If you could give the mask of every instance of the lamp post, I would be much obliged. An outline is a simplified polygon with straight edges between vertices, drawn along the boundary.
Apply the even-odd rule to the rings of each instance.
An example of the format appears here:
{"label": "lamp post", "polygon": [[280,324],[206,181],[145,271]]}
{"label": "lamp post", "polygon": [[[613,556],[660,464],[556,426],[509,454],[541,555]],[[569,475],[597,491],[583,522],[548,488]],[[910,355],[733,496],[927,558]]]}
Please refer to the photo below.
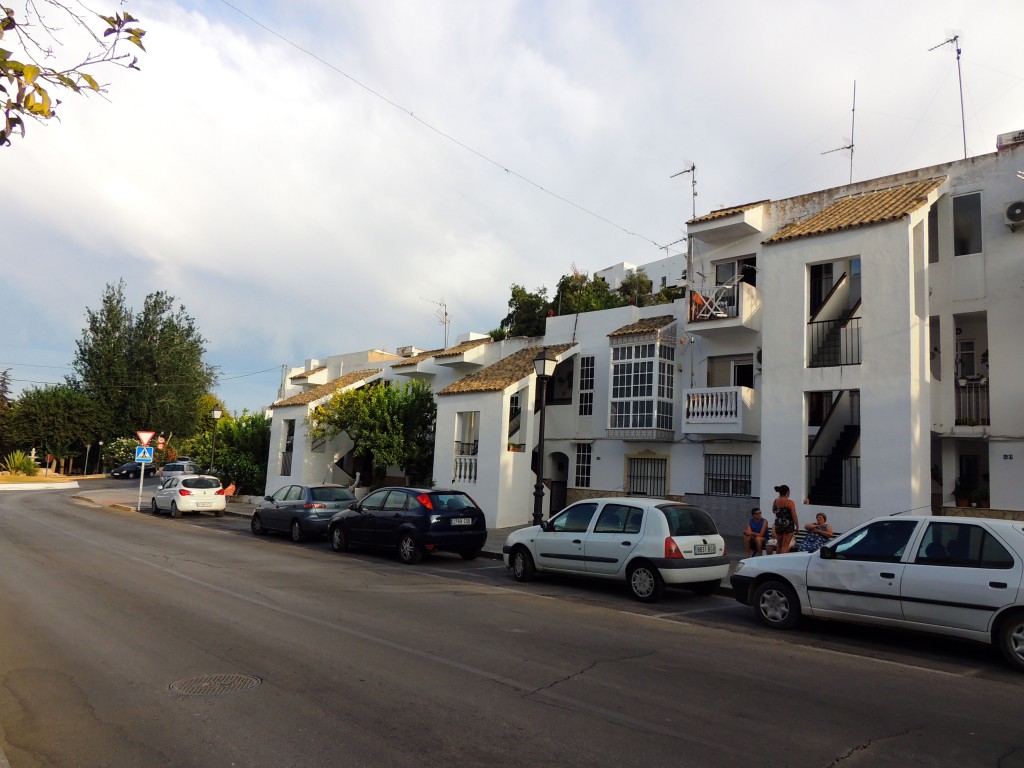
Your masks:
{"label": "lamp post", "polygon": [[215,452],[216,441],[218,421],[222,417],[223,413],[221,409],[216,408],[212,410],[211,415],[214,420],[214,427],[212,440],[210,465],[209,472],[211,474],[213,473]]}
{"label": "lamp post", "polygon": [[99,466],[99,474],[103,474],[103,456],[102,451],[104,443],[103,439],[98,441],[99,449],[99,458],[98,462]]}
{"label": "lamp post", "polygon": [[539,387],[538,395],[540,412],[537,450],[536,481],[534,492],[533,525],[541,525],[543,517],[543,508],[544,487],[543,483],[546,400],[547,382],[553,374],[557,363],[555,353],[545,346],[538,354],[534,360],[535,369]]}

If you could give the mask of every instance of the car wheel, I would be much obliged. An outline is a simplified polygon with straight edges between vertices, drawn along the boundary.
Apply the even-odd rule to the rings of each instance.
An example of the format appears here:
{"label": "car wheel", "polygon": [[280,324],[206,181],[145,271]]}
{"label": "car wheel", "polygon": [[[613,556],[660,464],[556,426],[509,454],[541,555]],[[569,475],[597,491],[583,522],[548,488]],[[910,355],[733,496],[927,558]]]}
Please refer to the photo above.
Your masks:
{"label": "car wheel", "polygon": [[755,589],[753,602],[758,618],[767,626],[778,629],[788,629],[794,626],[800,618],[801,612],[798,598],[793,590],[787,583],[779,581],[766,581]]}
{"label": "car wheel", "polygon": [[250,527],[253,534],[259,536],[266,535],[267,531],[263,525],[260,517],[258,513],[254,513],[251,519]]}
{"label": "car wheel", "polygon": [[174,518],[180,518],[182,513],[180,509],[177,507],[176,502],[172,501],[171,508],[171,516]]}
{"label": "car wheel", "polygon": [[402,535],[399,544],[399,558],[403,564],[412,565],[418,564],[422,560],[424,552],[411,534],[406,533]]}
{"label": "car wheel", "polygon": [[633,597],[642,602],[654,602],[661,598],[664,591],[664,582],[657,568],[646,562],[642,561],[631,567],[628,573],[629,584]]}
{"label": "car wheel", "polygon": [[714,594],[721,584],[720,580],[711,580],[709,581],[699,582],[689,585],[689,589],[696,594],[705,596]]}
{"label": "car wheel", "polygon": [[306,537],[299,520],[294,520],[291,522],[290,531],[291,537],[294,542],[299,543],[304,542]]}
{"label": "car wheel", "polygon": [[532,580],[535,574],[535,565],[531,554],[525,547],[519,546],[513,550],[511,558],[511,571],[514,578],[520,582],[527,582]]}
{"label": "car wheel", "polygon": [[215,510],[214,512],[214,516],[217,517],[222,517],[225,515],[226,511],[225,509],[221,509],[219,510]]}
{"label": "car wheel", "polygon": [[159,514],[160,510],[157,504],[155,497],[151,499],[151,507],[153,514]]}
{"label": "car wheel", "polygon": [[331,547],[336,552],[343,552],[348,550],[349,546],[348,540],[345,531],[341,525],[336,525],[330,529],[329,536]]}
{"label": "car wheel", "polygon": [[1024,613],[1019,611],[1009,615],[1001,621],[995,635],[995,642],[1006,659],[1016,671],[1024,672]]}
{"label": "car wheel", "polygon": [[138,477],[138,474],[133,471],[128,473],[129,480],[130,479],[134,479]]}
{"label": "car wheel", "polygon": [[480,555],[481,548],[478,547],[474,548],[460,551],[459,553],[462,559],[469,561],[474,560]]}

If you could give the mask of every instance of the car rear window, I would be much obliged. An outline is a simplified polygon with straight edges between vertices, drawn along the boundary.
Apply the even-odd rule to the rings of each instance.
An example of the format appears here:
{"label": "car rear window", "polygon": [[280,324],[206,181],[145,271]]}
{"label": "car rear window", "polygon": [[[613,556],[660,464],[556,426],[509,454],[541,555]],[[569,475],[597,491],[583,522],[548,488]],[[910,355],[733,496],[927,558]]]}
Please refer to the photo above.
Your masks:
{"label": "car rear window", "polygon": [[435,493],[431,495],[435,509],[459,510],[466,509],[477,509],[474,503],[467,495],[460,493]]}
{"label": "car rear window", "polygon": [[210,489],[222,487],[218,479],[210,477],[196,477],[194,478],[185,478],[180,482],[183,487],[194,489]]}
{"label": "car rear window", "polygon": [[658,508],[665,514],[671,536],[690,536],[713,535],[718,533],[717,527],[713,519],[702,509],[695,507],[679,505],[665,505]]}
{"label": "car rear window", "polygon": [[179,472],[183,470],[183,465],[175,463],[171,463],[164,466],[164,471],[172,471]]}
{"label": "car rear window", "polygon": [[313,501],[338,501],[355,500],[355,496],[351,492],[344,488],[322,487],[311,488],[311,493]]}

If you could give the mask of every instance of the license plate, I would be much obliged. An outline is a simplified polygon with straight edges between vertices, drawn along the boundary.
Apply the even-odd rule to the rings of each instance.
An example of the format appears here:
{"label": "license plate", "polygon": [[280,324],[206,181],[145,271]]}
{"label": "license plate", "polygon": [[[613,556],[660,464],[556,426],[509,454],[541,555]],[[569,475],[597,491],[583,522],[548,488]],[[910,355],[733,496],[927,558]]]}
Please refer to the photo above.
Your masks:
{"label": "license plate", "polygon": [[197,506],[200,507],[208,507],[212,506],[212,502],[197,502]]}
{"label": "license plate", "polygon": [[714,554],[716,551],[716,545],[710,544],[705,544],[701,545],[694,545],[694,555],[703,555]]}
{"label": "license plate", "polygon": [[473,521],[472,517],[463,517],[459,518],[451,518],[451,526],[456,526],[471,525]]}

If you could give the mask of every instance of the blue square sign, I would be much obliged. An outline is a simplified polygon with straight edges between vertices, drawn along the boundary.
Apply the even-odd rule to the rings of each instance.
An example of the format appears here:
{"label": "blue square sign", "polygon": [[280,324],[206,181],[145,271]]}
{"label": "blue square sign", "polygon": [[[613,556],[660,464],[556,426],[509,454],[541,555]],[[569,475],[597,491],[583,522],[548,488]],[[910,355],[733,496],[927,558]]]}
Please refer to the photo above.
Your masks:
{"label": "blue square sign", "polygon": [[154,450],[152,446],[137,446],[135,450],[135,461],[139,463],[149,463],[153,462]]}

